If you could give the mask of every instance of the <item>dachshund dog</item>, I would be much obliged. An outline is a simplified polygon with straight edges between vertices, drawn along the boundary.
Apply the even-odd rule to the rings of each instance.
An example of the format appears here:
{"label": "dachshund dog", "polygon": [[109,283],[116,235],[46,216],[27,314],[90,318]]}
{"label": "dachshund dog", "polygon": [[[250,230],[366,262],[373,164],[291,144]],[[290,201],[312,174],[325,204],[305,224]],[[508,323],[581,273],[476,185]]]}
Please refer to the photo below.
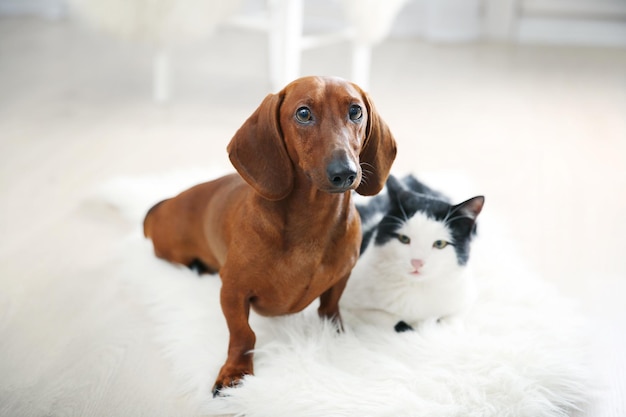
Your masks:
{"label": "dachshund dog", "polygon": [[250,307],[265,317],[299,312],[319,297],[318,315],[335,320],[341,329],[338,302],[358,256],[361,239],[360,221],[351,198],[352,189],[363,195],[375,195],[382,189],[396,155],[396,143],[388,127],[379,116],[368,96],[356,85],[335,77],[305,77],[294,81],[277,94],[270,94],[234,135],[227,148],[229,157],[237,172],[193,187],[172,198],[159,203],[149,210],[144,221],[144,235],[152,240],[156,256],[177,263],[220,274],[222,282],[220,301],[230,334],[227,358],[213,387],[213,394],[218,395],[223,387],[238,385],[246,374],[253,374],[252,350],[255,344],[255,335],[248,322]]}

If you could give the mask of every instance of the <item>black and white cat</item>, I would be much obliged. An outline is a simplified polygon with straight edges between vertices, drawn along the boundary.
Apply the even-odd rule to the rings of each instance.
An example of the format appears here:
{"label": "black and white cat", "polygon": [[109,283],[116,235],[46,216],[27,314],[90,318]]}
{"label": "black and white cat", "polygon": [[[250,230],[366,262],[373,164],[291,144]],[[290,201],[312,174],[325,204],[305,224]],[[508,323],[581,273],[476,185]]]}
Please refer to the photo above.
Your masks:
{"label": "black and white cat", "polygon": [[365,205],[356,204],[362,219],[363,237],[360,257],[352,273],[342,299],[342,304],[352,310],[373,317],[381,324],[393,326],[398,332],[412,329],[416,325],[427,320],[437,320],[457,315],[470,306],[474,297],[473,280],[467,267],[471,242],[476,230],[476,219],[483,207],[484,197],[478,196],[456,205],[451,204],[445,195],[431,189],[411,175],[399,180],[391,175],[387,182],[387,193],[374,197]]}

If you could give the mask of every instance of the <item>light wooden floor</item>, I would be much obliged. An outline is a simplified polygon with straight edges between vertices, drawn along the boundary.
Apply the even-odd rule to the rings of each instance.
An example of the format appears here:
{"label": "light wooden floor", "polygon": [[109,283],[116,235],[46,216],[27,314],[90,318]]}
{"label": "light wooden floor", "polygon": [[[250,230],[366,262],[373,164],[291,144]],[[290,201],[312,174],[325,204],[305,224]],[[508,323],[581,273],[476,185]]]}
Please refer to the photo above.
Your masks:
{"label": "light wooden floor", "polygon": [[[183,416],[192,413],[184,398],[177,397],[170,370],[152,341],[147,320],[110,277],[107,255],[132,228],[111,211],[83,202],[94,186],[114,176],[162,173],[174,169],[228,164],[224,147],[234,132],[269,91],[264,38],[226,30],[209,40],[174,50],[174,97],[168,105],[158,106],[150,101],[151,50],[87,32],[73,23],[4,18],[0,25],[0,416],[122,415]],[[597,417],[626,416],[626,302],[626,50],[484,45],[439,47],[410,40],[389,40],[374,50],[371,95],[396,136],[400,153],[395,166],[398,171],[462,173],[487,197],[486,210],[499,216],[531,265],[577,302],[593,323],[595,370],[605,379],[607,397],[590,405],[586,415]],[[304,72],[348,76],[347,45],[335,45],[305,54]]]}

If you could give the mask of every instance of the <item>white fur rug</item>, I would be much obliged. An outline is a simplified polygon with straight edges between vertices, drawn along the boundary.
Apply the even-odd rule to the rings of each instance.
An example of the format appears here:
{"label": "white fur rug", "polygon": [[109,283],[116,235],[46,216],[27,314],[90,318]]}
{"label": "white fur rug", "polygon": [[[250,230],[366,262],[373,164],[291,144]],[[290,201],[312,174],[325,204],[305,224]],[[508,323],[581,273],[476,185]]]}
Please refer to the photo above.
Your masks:
{"label": "white fur rug", "polygon": [[[491,227],[487,210],[480,220],[480,238],[476,241],[471,258],[476,276],[479,299],[464,319],[453,323],[426,325],[414,332],[396,333],[390,328],[378,328],[355,313],[344,309],[345,332],[340,333],[317,317],[314,306],[297,315],[270,319],[252,315],[251,324],[257,335],[254,376],[247,377],[243,386],[229,390],[224,398],[212,398],[211,387],[226,355],[228,335],[219,304],[220,279],[216,276],[199,277],[187,269],[154,258],[150,242],[143,238],[139,229],[120,248],[117,270],[129,293],[149,314],[155,323],[154,334],[179,380],[182,393],[190,394],[200,413],[211,415],[232,414],[250,417],[369,416],[529,416],[566,416],[582,405],[590,389],[585,364],[585,346],[581,329],[582,322],[571,303],[529,271],[497,227]],[[139,225],[145,212],[154,202],[177,193],[188,186],[215,176],[201,170],[143,178],[128,178],[111,181],[98,191],[97,198],[117,207],[131,220]],[[444,184],[429,183],[449,194],[452,186]]]}

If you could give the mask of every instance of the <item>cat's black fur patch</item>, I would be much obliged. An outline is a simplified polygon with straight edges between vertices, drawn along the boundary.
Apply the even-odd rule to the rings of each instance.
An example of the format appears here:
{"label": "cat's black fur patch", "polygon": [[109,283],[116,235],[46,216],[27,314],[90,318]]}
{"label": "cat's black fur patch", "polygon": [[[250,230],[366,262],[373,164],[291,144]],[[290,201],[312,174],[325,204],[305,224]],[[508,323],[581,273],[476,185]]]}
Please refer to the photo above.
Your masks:
{"label": "cat's black fur patch", "polygon": [[371,198],[370,198],[367,204],[357,204],[356,207],[360,217],[362,228],[362,240],[360,250],[360,254],[367,248],[376,230],[377,222],[373,224],[375,217],[379,216],[387,211],[389,207],[389,197],[383,193]]}
{"label": "cat's black fur patch", "polygon": [[370,228],[366,230],[363,230],[362,240],[360,250],[361,255],[365,250],[369,244],[376,230],[375,228]]}
{"label": "cat's black fur patch", "polygon": [[399,333],[405,332],[408,331],[412,331],[414,330],[412,326],[403,321],[399,321],[394,327],[394,330]]}

